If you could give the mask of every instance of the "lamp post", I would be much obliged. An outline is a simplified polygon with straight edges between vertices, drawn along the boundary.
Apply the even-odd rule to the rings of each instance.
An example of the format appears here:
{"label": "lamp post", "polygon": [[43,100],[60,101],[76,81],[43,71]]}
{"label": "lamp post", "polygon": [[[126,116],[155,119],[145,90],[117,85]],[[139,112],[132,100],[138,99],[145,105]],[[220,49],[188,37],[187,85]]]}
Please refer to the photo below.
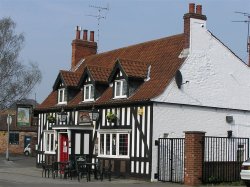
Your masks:
{"label": "lamp post", "polygon": [[66,122],[67,120],[67,114],[68,113],[64,112],[63,107],[60,113],[58,113],[60,123],[61,122]]}
{"label": "lamp post", "polygon": [[9,160],[9,126],[10,126],[12,122],[12,118],[8,113],[7,120],[8,131],[7,136],[7,145],[6,156],[6,160],[10,161]]}
{"label": "lamp post", "polygon": [[93,108],[92,111],[92,119],[93,121],[97,121],[99,117],[99,113],[98,110]]}

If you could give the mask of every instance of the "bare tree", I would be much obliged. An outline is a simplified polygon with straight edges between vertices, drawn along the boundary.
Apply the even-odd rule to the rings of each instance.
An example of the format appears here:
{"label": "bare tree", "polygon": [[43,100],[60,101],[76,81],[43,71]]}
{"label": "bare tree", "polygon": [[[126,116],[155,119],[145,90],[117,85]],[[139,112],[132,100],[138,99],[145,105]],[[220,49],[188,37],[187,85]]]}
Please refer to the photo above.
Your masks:
{"label": "bare tree", "polygon": [[10,18],[2,18],[0,21],[0,110],[8,107],[14,103],[24,98],[30,94],[35,85],[41,81],[41,73],[37,65],[31,63],[28,65],[24,65],[20,62],[19,58],[19,54],[23,46],[24,38],[23,34],[19,34],[15,33],[16,23]]}

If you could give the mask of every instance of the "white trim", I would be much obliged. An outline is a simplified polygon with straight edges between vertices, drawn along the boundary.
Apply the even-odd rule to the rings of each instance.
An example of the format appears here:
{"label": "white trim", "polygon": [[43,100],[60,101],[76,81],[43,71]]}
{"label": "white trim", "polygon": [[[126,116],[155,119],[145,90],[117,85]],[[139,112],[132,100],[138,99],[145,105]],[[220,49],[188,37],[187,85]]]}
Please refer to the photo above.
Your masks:
{"label": "white trim", "polygon": [[[94,92],[94,87],[93,84],[88,84],[84,85],[84,102],[90,101],[94,101],[94,93],[93,94],[93,98],[90,96],[92,96],[92,92]],[[90,97],[86,98],[86,90],[87,86],[89,88],[88,92],[89,96]]]}
{"label": "white trim", "polygon": [[[44,142],[43,146],[44,146],[45,153],[48,153],[55,154],[55,146],[56,148],[55,143],[55,138],[56,140],[55,132],[52,130],[45,130],[44,133],[43,138],[44,136]],[[53,134],[53,141],[51,141],[51,137]],[[49,144],[48,146],[47,144],[47,139],[49,142]],[[48,140],[48,136],[49,136],[49,140]],[[47,145],[48,147],[48,148],[47,150]],[[52,145],[52,150],[51,148]]]}
{"label": "white trim", "polygon": [[[124,83],[126,80],[124,79],[120,79],[122,80],[115,80],[114,85],[114,96],[115,100],[117,98],[127,98],[127,95],[123,95],[123,91]],[[120,93],[121,94],[117,95],[117,85],[118,83],[122,83],[120,85],[120,90],[119,88]]]}
{"label": "white trim", "polygon": [[96,131],[99,133],[130,133],[131,131],[131,129],[101,129]]}
{"label": "white trim", "polygon": [[[65,96],[65,90],[66,92],[65,88],[61,88],[59,89],[58,90],[58,104],[66,104],[67,102]],[[60,92],[62,92],[62,97],[61,99]]]}
{"label": "white trim", "polygon": [[[129,159],[130,151],[130,134],[131,133],[122,131],[118,132],[110,131],[105,130],[107,131],[102,131],[101,134],[99,130],[99,136],[100,138],[102,134],[104,135],[104,139],[102,143],[103,143],[104,147],[103,154],[99,153],[102,151],[100,150],[98,152],[98,157],[113,158],[125,158]],[[126,134],[127,136],[127,155],[119,155],[119,147],[120,141],[119,143],[120,135],[122,134]],[[108,156],[106,153],[106,146],[107,148],[106,142],[106,138],[108,134],[110,137],[110,150]],[[113,135],[115,135],[116,149],[115,147],[116,153],[115,155],[112,155],[112,141]],[[98,143],[98,147],[100,148],[101,146],[101,137],[100,140]]]}

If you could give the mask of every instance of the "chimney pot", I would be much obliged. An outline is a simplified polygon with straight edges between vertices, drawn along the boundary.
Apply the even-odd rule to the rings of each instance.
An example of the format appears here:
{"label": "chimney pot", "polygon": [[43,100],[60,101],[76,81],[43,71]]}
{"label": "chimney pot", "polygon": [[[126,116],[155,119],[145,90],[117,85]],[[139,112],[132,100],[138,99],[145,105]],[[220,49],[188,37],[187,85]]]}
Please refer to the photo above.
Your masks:
{"label": "chimney pot", "polygon": [[83,33],[83,40],[87,41],[88,30],[84,30]]}
{"label": "chimney pot", "polygon": [[77,26],[76,29],[76,39],[80,39],[80,34],[81,30],[79,26]]}
{"label": "chimney pot", "polygon": [[94,42],[94,31],[90,31],[90,41],[93,42]]}
{"label": "chimney pot", "polygon": [[202,5],[197,5],[196,8],[196,14],[202,15]]}
{"label": "chimney pot", "polygon": [[189,13],[195,13],[195,3],[190,3],[189,6]]}

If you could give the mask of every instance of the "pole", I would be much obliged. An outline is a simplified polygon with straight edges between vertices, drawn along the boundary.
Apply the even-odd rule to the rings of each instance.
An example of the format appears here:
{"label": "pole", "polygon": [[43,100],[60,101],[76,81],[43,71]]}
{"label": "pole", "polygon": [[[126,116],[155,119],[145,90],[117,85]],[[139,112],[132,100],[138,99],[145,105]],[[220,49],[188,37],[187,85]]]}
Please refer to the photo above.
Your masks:
{"label": "pole", "polygon": [[9,161],[9,127],[12,121],[12,117],[8,114],[7,119],[7,125],[8,129],[7,138],[7,145],[6,156],[6,160]]}

